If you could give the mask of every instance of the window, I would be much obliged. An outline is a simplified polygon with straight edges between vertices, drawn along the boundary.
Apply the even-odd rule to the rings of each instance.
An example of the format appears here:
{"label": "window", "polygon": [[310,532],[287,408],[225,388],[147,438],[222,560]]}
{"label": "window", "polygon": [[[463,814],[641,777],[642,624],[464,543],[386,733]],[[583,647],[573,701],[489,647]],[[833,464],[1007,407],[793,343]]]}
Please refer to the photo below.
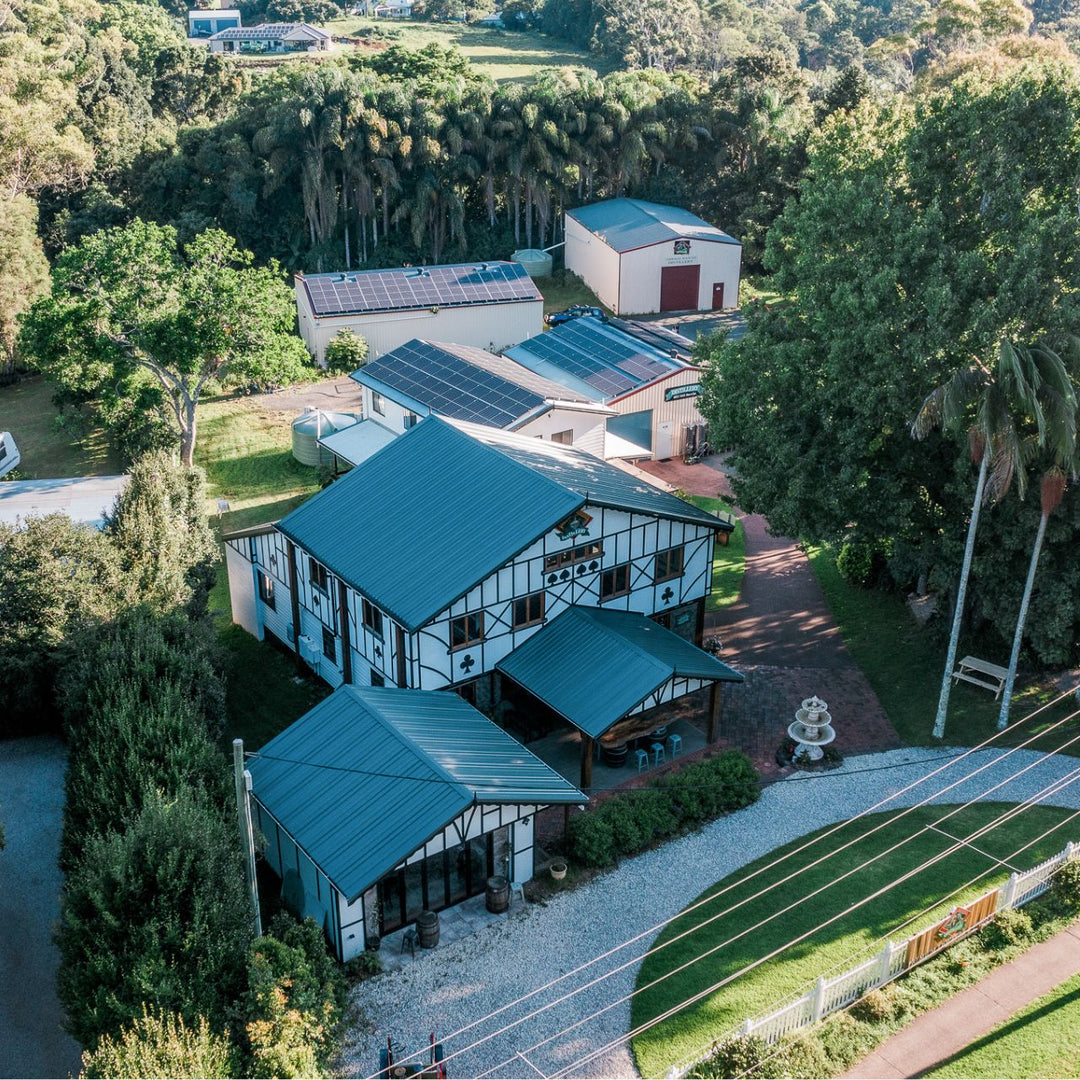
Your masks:
{"label": "window", "polygon": [[484,636],[483,612],[466,615],[452,619],[450,623],[450,649],[454,650],[468,646],[482,641]]}
{"label": "window", "polygon": [[625,595],[630,592],[630,564],[622,564],[602,572],[600,578],[600,599],[603,600]]}
{"label": "window", "polygon": [[380,415],[385,415],[383,397],[378,392],[372,391],[371,396],[372,412]]}
{"label": "window", "polygon": [[312,587],[321,591],[326,595],[328,592],[328,573],[326,567],[311,557],[309,557],[309,575]]}
{"label": "window", "polygon": [[381,687],[385,686],[385,678],[381,673],[372,668],[370,671],[370,685],[374,687]]}
{"label": "window", "polygon": [[537,592],[514,601],[513,608],[513,629],[519,629],[539,623],[543,620],[545,609],[545,592]]}
{"label": "window", "polygon": [[249,556],[252,563],[257,565],[258,561],[258,546],[256,537],[253,536],[249,538]]}
{"label": "window", "polygon": [[407,411],[404,414],[403,421],[405,430],[408,430],[415,426],[419,421],[419,416],[413,412]]}
{"label": "window", "polygon": [[274,580],[267,574],[261,572],[258,576],[258,582],[259,596],[262,602],[271,610],[276,610],[275,587]]}
{"label": "window", "polygon": [[585,544],[545,557],[544,564],[545,572],[558,569],[576,562],[585,560],[598,559],[603,556],[603,545],[599,541]]}
{"label": "window", "polygon": [[333,632],[329,628],[323,627],[322,632],[322,643],[323,655],[333,663],[337,663],[336,639]]}
{"label": "window", "polygon": [[654,582],[662,582],[682,575],[684,567],[684,547],[680,546],[656,553],[654,561]]}
{"label": "window", "polygon": [[573,429],[552,433],[551,438],[552,442],[564,445],[572,445],[573,441]]}
{"label": "window", "polygon": [[362,615],[362,624],[379,637],[383,636],[383,613],[366,599],[362,599],[361,609]]}

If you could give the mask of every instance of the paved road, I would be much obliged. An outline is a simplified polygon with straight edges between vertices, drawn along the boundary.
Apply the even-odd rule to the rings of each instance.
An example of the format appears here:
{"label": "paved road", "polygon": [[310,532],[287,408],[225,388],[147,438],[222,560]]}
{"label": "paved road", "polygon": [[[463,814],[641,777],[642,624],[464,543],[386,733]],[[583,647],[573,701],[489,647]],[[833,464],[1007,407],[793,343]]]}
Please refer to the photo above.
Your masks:
{"label": "paved road", "polygon": [[62,1030],[63,1012],[56,996],[55,981],[58,953],[52,942],[53,925],[58,915],[62,876],[56,863],[58,858],[66,751],[59,739],[37,737],[0,742],[0,819],[4,826],[6,846],[0,854],[0,1077],[65,1077],[79,1074],[79,1045]]}

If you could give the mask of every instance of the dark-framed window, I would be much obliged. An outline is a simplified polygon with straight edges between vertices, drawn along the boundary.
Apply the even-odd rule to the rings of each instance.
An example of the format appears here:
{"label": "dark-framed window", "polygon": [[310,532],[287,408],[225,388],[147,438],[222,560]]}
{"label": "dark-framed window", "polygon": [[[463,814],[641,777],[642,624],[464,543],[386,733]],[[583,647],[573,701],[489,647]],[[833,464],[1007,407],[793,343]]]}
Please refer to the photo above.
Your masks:
{"label": "dark-framed window", "polygon": [[362,624],[379,637],[383,636],[384,621],[382,612],[365,598],[362,598],[361,606]]}
{"label": "dark-framed window", "polygon": [[373,668],[370,671],[370,685],[374,687],[381,687],[385,686],[385,677],[379,672]]}
{"label": "dark-framed window", "polygon": [[544,568],[545,572],[558,569],[583,560],[598,559],[603,555],[603,544],[597,541],[578,545],[574,547],[545,557],[544,562]]}
{"label": "dark-framed window", "polygon": [[333,631],[326,627],[322,628],[322,648],[324,656],[333,663],[337,663],[337,654],[336,639]]}
{"label": "dark-framed window", "polygon": [[326,567],[313,558],[309,556],[309,575],[312,587],[319,590],[325,594],[329,593],[329,576]]}
{"label": "dark-framed window", "polygon": [[371,395],[372,411],[379,415],[385,415],[383,398],[380,393],[373,391],[372,390]]}
{"label": "dark-framed window", "polygon": [[475,644],[483,640],[484,636],[484,613],[481,611],[450,619],[450,649],[455,650]]}
{"label": "dark-framed window", "polygon": [[419,421],[420,417],[416,414],[410,411],[405,411],[403,419],[403,423],[405,430],[408,430],[415,426]]}
{"label": "dark-framed window", "polygon": [[681,576],[684,571],[684,547],[680,546],[656,553],[654,560],[654,582],[663,582]]}
{"label": "dark-framed window", "polygon": [[258,584],[260,600],[271,610],[276,610],[275,585],[274,579],[268,574],[264,573],[258,573]]}
{"label": "dark-framed window", "polygon": [[513,605],[512,625],[515,630],[534,625],[543,621],[545,612],[545,604],[546,594],[542,591],[514,600]]}
{"label": "dark-framed window", "polygon": [[258,545],[256,536],[249,537],[249,554],[251,562],[256,565],[258,564]]}
{"label": "dark-framed window", "polygon": [[600,580],[600,589],[599,593],[601,601],[625,595],[630,592],[630,563],[624,563],[601,572]]}
{"label": "dark-framed window", "polygon": [[552,433],[551,440],[554,443],[564,445],[572,445],[573,441],[573,429]]}

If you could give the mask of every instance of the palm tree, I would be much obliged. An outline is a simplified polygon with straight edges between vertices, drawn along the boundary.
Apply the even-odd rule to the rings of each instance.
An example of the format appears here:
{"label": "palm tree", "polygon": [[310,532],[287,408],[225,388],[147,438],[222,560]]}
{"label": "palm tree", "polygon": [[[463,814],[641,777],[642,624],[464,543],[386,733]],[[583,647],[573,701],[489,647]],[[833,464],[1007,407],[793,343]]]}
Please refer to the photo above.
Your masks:
{"label": "palm tree", "polygon": [[1027,364],[1042,375],[1038,393],[1044,419],[1043,436],[1051,451],[1054,461],[1043,476],[1041,486],[1041,512],[1013,639],[1006,682],[1003,692],[997,728],[1002,731],[1007,726],[1022,640],[1039,560],[1049,517],[1061,502],[1069,476],[1075,478],[1080,458],[1077,442],[1079,402],[1076,391],[1076,381],[1080,373],[1074,343],[1070,341],[1070,352],[1066,359],[1044,346],[1031,349]]}
{"label": "palm tree", "polygon": [[943,738],[958,641],[980,512],[984,501],[1003,497],[1015,476],[1021,498],[1027,482],[1022,466],[1024,452],[1016,418],[1032,415],[1043,438],[1044,419],[1037,396],[1040,374],[1030,368],[1034,351],[1018,349],[1007,341],[1000,342],[997,363],[993,370],[978,360],[961,369],[925,399],[912,426],[912,435],[920,440],[936,427],[954,431],[974,412],[975,420],[968,430],[972,458],[980,467],[971,511],[933,734],[938,740]]}

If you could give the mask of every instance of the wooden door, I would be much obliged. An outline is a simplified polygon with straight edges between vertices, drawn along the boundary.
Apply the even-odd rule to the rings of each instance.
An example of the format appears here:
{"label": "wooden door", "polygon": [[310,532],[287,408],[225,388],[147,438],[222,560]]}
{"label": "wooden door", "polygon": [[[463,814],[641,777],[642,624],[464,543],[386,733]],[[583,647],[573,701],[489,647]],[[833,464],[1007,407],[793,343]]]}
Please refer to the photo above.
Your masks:
{"label": "wooden door", "polygon": [[700,265],[690,266],[681,265],[661,267],[660,312],[698,310]]}
{"label": "wooden door", "polygon": [[712,310],[722,310],[724,307],[724,283],[714,283],[712,291]]}

